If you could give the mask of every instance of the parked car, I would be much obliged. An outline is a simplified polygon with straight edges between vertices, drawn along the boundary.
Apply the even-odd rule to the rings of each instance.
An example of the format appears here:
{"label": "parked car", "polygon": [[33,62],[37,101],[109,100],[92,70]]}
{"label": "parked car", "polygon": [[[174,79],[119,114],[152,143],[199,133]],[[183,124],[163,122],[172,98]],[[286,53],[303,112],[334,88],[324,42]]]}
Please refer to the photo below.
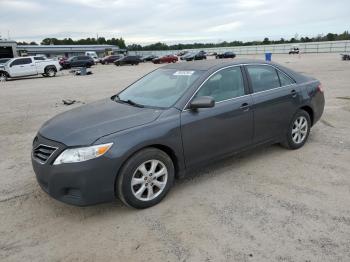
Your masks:
{"label": "parked car", "polygon": [[106,64],[113,63],[117,60],[123,57],[123,55],[111,55],[107,56],[104,56],[106,57],[102,58],[100,62],[102,63],[100,64]]}
{"label": "parked car", "polygon": [[163,57],[153,59],[152,61],[154,64],[167,63],[176,63],[178,61],[178,57],[173,55],[164,55],[166,56],[161,56]]}
{"label": "parked car", "polygon": [[54,77],[61,68],[58,61],[50,60],[43,60],[38,63],[32,55],[31,57],[20,57],[11,59],[4,64],[0,64],[0,81],[5,81],[9,78],[25,77],[28,76],[42,75],[46,77]]}
{"label": "parked car", "polygon": [[295,47],[293,48],[291,48],[289,52],[289,54],[299,54],[299,48]]}
{"label": "parked car", "polygon": [[[342,58],[342,60],[346,61],[344,60],[350,60],[350,54],[341,54]],[[1,60],[0,62],[1,64]]]}
{"label": "parked car", "polygon": [[84,53],[86,54],[84,55],[91,57],[93,60],[96,65],[99,61],[100,63],[100,59],[98,57],[97,53],[94,51],[88,51]]}
{"label": "parked car", "polygon": [[188,61],[199,60],[207,59],[206,53],[203,51],[201,51],[197,53],[192,53],[192,54],[185,57],[184,60]]}
{"label": "parked car", "polygon": [[87,56],[74,56],[66,60],[63,60],[61,64],[64,69],[67,69],[77,67],[84,67],[88,68],[95,64],[94,60],[91,57]]}
{"label": "parked car", "polygon": [[196,54],[194,53],[190,52],[192,53],[189,52],[185,54],[180,57],[180,60],[186,60],[187,57],[190,57]]}
{"label": "parked car", "polygon": [[235,58],[236,56],[236,54],[232,52],[228,51],[220,54],[218,54],[216,55],[216,59],[231,58]]}
{"label": "parked car", "polygon": [[129,55],[131,56],[126,56],[119,59],[114,62],[115,65],[118,66],[129,64],[132,65],[138,65],[141,61],[140,57],[138,56],[133,56]]}
{"label": "parked car", "polygon": [[182,56],[188,53],[188,51],[181,51],[175,55],[179,56]]}
{"label": "parked car", "polygon": [[217,54],[217,52],[211,52],[207,53],[207,56],[216,56]]}
{"label": "parked car", "polygon": [[39,186],[52,197],[66,203],[77,205],[88,205],[114,200],[117,195],[126,205],[138,208],[150,207],[160,202],[169,191],[176,177],[184,177],[189,171],[244,150],[263,144],[281,143],[289,149],[297,149],[303,146],[308,138],[310,130],[320,118],[323,112],[325,103],[323,90],[319,81],[276,64],[258,60],[235,60],[219,64],[217,59],[193,63],[175,63],[160,68],[148,74],[114,96],[64,112],[46,122],[40,129],[34,139],[32,153],[32,163]]}
{"label": "parked car", "polygon": [[60,65],[63,66],[64,62],[65,61],[69,59],[68,57],[60,57],[58,60]]}
{"label": "parked car", "polygon": [[148,55],[144,56],[141,58],[142,62],[148,62],[153,60],[154,59],[158,58],[158,56],[154,55]]}
{"label": "parked car", "polygon": [[4,64],[10,60],[12,58],[1,58],[0,60],[0,64]]}

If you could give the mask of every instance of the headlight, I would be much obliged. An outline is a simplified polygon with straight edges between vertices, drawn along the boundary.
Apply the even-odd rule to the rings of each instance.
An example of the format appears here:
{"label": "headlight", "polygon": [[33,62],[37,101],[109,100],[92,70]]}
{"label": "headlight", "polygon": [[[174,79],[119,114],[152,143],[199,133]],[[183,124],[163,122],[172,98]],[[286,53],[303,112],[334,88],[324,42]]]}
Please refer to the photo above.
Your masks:
{"label": "headlight", "polygon": [[64,150],[56,159],[54,162],[54,165],[58,165],[64,163],[72,163],[81,162],[96,158],[101,156],[105,154],[110,148],[113,144],[114,143],[109,143],[107,144],[97,145],[93,146],[76,148],[68,149]]}

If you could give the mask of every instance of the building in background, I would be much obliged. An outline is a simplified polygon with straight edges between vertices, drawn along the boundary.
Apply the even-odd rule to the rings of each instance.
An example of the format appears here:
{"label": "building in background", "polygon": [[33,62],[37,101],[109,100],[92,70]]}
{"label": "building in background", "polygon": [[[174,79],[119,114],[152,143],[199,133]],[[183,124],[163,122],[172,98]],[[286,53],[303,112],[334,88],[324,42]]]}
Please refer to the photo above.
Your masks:
{"label": "building in background", "polygon": [[128,51],[125,49],[121,49],[117,46],[113,45],[18,45],[17,48],[18,55],[21,56],[45,55],[48,57],[68,57],[80,55],[85,55],[85,53],[90,51],[92,52],[96,52],[99,57],[101,57],[112,54],[122,53],[126,53]]}
{"label": "building in background", "polygon": [[12,58],[17,56],[17,48],[16,50],[17,45],[15,41],[5,40],[0,40],[0,58]]}

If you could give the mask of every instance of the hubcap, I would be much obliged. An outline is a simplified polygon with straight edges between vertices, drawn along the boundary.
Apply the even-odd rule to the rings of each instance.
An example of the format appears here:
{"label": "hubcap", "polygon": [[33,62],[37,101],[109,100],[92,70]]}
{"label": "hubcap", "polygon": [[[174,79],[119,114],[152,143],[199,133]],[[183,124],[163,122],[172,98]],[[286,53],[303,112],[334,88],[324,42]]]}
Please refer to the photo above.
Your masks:
{"label": "hubcap", "polygon": [[145,162],[140,165],[133,174],[131,182],[131,189],[133,194],[138,200],[145,201],[149,201],[155,198],[160,195],[163,191],[166,185],[168,176],[168,171],[164,163],[158,160],[153,159]]}
{"label": "hubcap", "polygon": [[55,73],[54,70],[49,70],[48,72],[49,76],[54,76]]}
{"label": "hubcap", "polygon": [[308,131],[308,124],[307,119],[303,116],[299,116],[295,121],[293,125],[292,132],[292,139],[294,143],[298,144],[302,143],[305,139]]}
{"label": "hubcap", "polygon": [[1,74],[0,77],[0,82],[2,82],[6,81],[6,76],[3,74]]}

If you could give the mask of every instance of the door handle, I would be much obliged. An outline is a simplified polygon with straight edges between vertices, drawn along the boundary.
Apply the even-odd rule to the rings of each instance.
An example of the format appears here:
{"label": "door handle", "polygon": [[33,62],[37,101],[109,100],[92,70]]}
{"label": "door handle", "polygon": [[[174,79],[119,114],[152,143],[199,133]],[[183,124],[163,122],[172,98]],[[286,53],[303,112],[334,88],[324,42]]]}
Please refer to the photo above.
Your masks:
{"label": "door handle", "polygon": [[293,89],[291,92],[291,96],[294,98],[297,97],[297,93],[296,90]]}
{"label": "door handle", "polygon": [[244,111],[248,111],[249,109],[249,104],[245,102],[246,103],[244,103],[239,107]]}

